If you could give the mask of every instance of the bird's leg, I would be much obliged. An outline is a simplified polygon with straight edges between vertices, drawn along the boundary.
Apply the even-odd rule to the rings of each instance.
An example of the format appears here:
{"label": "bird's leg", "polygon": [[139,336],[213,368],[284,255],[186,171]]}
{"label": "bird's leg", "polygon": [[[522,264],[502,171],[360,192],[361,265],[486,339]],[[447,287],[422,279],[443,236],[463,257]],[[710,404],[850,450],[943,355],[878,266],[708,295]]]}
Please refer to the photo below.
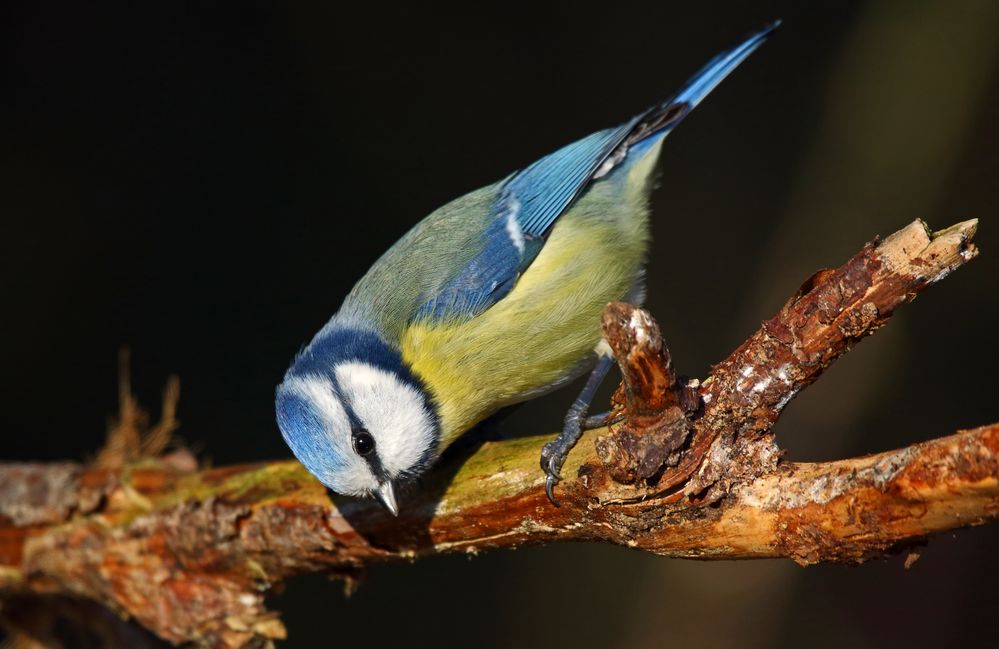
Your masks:
{"label": "bird's leg", "polygon": [[606,375],[615,362],[613,355],[601,354],[582,391],[569,409],[565,418],[563,430],[556,439],[544,445],[541,455],[541,465],[547,476],[546,483],[546,492],[551,503],[558,506],[553,494],[554,486],[561,480],[560,471],[569,452],[579,440],[584,429],[584,424],[588,423],[586,415],[596,392]]}

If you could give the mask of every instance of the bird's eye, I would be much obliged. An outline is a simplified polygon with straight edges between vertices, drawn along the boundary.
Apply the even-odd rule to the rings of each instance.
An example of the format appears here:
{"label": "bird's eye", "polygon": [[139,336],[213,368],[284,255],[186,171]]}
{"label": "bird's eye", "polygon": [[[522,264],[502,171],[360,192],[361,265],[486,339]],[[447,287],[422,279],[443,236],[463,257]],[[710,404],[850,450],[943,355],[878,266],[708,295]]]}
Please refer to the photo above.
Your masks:
{"label": "bird's eye", "polygon": [[358,429],[353,432],[352,437],[353,448],[359,454],[357,455],[365,456],[369,455],[375,449],[375,441],[371,434],[366,429]]}

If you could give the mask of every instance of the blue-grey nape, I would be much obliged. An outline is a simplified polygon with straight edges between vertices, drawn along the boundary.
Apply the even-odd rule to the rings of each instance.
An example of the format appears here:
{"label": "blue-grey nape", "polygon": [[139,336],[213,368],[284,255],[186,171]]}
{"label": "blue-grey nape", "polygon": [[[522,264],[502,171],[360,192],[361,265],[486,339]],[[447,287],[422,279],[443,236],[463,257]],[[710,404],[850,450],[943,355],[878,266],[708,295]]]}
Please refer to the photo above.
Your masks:
{"label": "blue-grey nape", "polygon": [[342,325],[332,322],[317,335],[313,340],[295,359],[286,376],[314,376],[321,375],[335,381],[332,370],[336,363],[354,360],[359,360],[381,369],[398,374],[401,377],[419,386],[419,382],[403,361],[399,351],[385,342],[378,334],[369,329],[348,325]]}

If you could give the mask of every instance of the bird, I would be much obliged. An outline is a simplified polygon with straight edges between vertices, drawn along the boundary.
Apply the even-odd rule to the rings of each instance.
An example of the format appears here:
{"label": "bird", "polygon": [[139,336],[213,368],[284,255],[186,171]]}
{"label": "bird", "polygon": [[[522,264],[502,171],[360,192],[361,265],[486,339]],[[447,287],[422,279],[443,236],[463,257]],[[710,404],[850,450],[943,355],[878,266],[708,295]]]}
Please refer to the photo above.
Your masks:
{"label": "bird", "polygon": [[600,327],[602,309],[610,301],[641,302],[644,296],[644,267],[650,242],[650,193],[657,181],[656,164],[664,137],[771,34],[780,22],[774,22],[714,57],[670,98],[651,107],[618,126],[590,134],[489,185],[449,202],[421,220],[381,256],[345,297],[339,309],[294,359],[275,392],[275,410],[279,431],[297,459],[327,488],[342,495],[378,498],[393,515],[399,515],[397,490],[427,471],[451,443],[499,410],[550,392],[590,372],[582,391],[568,410],[562,432],[543,447],[540,460],[548,498],[558,507],[554,493],[566,456],[580,438],[594,394],[614,362]]}

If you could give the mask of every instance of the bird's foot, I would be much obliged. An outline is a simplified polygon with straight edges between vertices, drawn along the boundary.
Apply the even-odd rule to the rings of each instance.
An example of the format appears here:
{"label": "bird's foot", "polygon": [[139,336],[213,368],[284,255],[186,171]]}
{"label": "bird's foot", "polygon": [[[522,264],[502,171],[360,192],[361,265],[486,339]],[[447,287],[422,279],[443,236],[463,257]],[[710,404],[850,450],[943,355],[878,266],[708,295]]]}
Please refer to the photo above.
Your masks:
{"label": "bird's foot", "polygon": [[551,503],[556,507],[560,506],[554,495],[554,488],[562,479],[560,472],[568,454],[578,441],[582,433],[584,420],[583,416],[571,414],[566,420],[564,429],[558,437],[544,445],[541,455],[541,466],[546,475],[546,494]]}
{"label": "bird's foot", "polygon": [[602,425],[602,416],[596,426],[591,426],[591,420],[587,420],[587,413],[591,402],[601,382],[614,362],[613,357],[601,354],[584,388],[567,413],[563,430],[556,439],[549,442],[543,447],[541,455],[541,466],[546,475],[546,495],[554,506],[558,507],[559,503],[554,496],[554,488],[562,478],[560,472],[568,454],[578,441],[584,429]]}

